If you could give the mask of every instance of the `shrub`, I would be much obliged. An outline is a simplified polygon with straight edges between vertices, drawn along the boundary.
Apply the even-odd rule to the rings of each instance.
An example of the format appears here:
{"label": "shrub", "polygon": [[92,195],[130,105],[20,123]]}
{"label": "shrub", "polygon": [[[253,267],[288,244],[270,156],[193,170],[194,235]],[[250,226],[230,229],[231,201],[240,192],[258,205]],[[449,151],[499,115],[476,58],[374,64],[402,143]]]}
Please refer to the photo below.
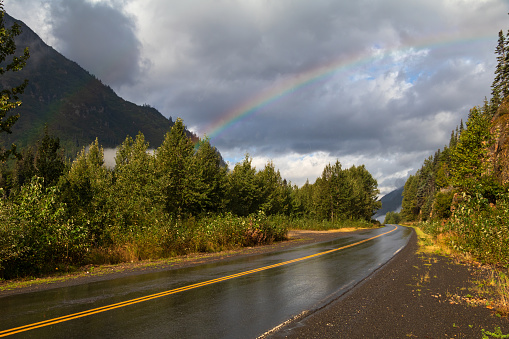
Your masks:
{"label": "shrub", "polygon": [[479,195],[471,196],[465,195],[464,199],[458,206],[451,219],[450,228],[456,234],[456,238],[452,242],[453,247],[458,250],[471,253],[481,261],[489,263],[507,266],[509,262],[509,226],[509,196],[505,196],[498,200],[496,205],[489,204],[488,200]]}
{"label": "shrub", "polygon": [[23,186],[20,192],[12,202],[1,200],[0,205],[1,212],[0,229],[0,275],[7,278],[28,273],[38,273],[49,270],[55,270],[55,265],[64,264],[75,264],[80,263],[87,246],[86,240],[87,236],[84,228],[65,218],[65,205],[58,202],[57,197],[58,193],[55,187],[43,189],[43,179],[34,177],[30,183]]}
{"label": "shrub", "polygon": [[433,203],[432,212],[433,219],[448,219],[451,215],[451,207],[454,194],[454,191],[446,192],[447,193],[438,192],[435,196]]}

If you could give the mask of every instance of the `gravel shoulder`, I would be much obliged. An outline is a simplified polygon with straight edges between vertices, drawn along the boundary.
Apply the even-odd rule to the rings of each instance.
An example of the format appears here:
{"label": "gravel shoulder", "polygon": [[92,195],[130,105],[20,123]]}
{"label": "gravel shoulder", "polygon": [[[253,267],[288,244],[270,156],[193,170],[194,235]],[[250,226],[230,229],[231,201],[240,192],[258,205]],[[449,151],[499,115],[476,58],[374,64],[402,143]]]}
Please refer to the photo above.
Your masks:
{"label": "gravel shoulder", "polygon": [[447,257],[419,253],[415,231],[409,244],[385,265],[344,295],[324,308],[302,319],[297,320],[288,324],[269,336],[271,338],[457,338],[482,338],[483,330],[494,332],[498,327],[504,335],[509,333],[509,318],[497,316],[494,311],[486,306],[487,295],[479,292],[476,287],[485,279],[485,271],[469,264],[461,263]]}
{"label": "gravel shoulder", "polygon": [[220,261],[278,251],[306,244],[326,241],[334,239],[346,233],[356,232],[356,229],[342,229],[338,230],[322,231],[291,230],[288,235],[288,240],[267,245],[243,248],[235,250],[212,253],[198,253],[158,260],[150,260],[112,265],[87,265],[76,272],[65,274],[59,274],[38,278],[29,278],[6,281],[0,281],[0,299],[10,295],[28,293],[50,289],[83,284],[99,281],[114,279],[129,276],[183,268]]}

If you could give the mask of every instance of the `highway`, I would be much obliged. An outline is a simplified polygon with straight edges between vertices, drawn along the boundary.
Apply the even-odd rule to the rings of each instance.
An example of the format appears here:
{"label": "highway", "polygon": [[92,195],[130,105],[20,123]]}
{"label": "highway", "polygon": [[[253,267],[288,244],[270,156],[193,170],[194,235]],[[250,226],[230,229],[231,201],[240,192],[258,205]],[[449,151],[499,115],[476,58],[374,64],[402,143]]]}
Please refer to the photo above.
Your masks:
{"label": "highway", "polygon": [[337,298],[386,262],[407,244],[411,230],[400,226],[389,225],[383,228],[356,232],[331,241],[297,247],[283,251],[193,267],[135,276],[0,298],[0,337],[24,338],[256,338],[294,317],[306,314],[322,307]]}

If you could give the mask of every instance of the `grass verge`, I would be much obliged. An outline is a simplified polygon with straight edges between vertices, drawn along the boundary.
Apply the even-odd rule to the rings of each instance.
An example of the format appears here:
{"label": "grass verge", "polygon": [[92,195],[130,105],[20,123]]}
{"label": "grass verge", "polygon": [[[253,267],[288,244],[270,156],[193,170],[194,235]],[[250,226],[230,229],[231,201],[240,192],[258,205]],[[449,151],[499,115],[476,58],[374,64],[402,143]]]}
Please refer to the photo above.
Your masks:
{"label": "grass verge", "polygon": [[[488,265],[479,263],[472,256],[467,253],[459,252],[450,247],[447,234],[439,234],[435,236],[425,233],[419,226],[408,224],[403,225],[414,228],[418,239],[419,253],[434,255],[440,255],[450,257],[460,262],[465,262],[486,272],[482,275],[486,278],[475,282],[473,289],[478,294],[488,297],[487,302],[487,307],[492,309],[498,314],[502,316],[509,316],[509,271],[492,265]],[[463,299],[467,302],[474,305],[479,305],[478,300],[474,298]]]}

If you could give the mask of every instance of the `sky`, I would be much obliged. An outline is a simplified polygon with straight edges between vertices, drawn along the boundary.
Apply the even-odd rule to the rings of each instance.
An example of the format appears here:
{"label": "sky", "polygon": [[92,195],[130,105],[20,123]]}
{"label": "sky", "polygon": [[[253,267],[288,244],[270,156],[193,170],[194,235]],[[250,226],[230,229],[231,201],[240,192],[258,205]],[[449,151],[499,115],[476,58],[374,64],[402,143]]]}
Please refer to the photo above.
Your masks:
{"label": "sky", "polygon": [[421,167],[424,160],[449,142],[451,131],[468,117],[469,110],[490,96],[496,61],[494,52],[500,30],[509,30],[509,0],[139,0],[4,0],[5,11],[32,28],[46,43],[96,76],[126,100],[155,107],[166,117],[182,118],[187,127],[201,137],[208,136],[232,168],[248,154],[259,171],[271,160],[283,177],[299,186],[320,176],[325,166],[339,160],[343,168],[364,165],[378,182],[382,195],[404,185],[406,179]]}

